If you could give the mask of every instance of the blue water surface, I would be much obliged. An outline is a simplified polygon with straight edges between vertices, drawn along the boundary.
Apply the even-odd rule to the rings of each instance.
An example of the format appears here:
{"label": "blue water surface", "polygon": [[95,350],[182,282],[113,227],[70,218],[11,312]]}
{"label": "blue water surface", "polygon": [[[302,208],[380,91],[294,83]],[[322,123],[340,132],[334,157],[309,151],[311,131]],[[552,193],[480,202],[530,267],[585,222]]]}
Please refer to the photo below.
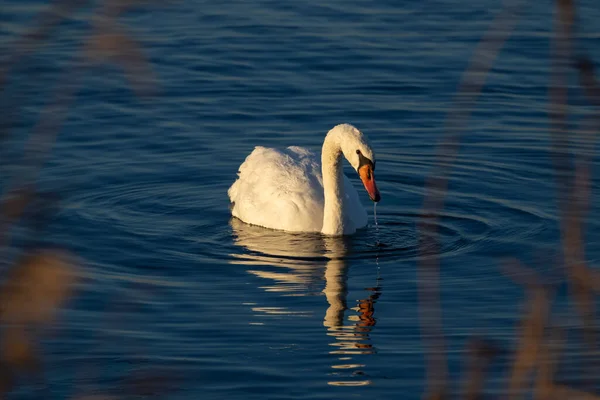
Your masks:
{"label": "blue water surface", "polygon": [[[88,71],[39,180],[41,189],[61,192],[61,207],[42,240],[67,247],[83,259],[84,280],[60,319],[59,332],[43,342],[45,374],[55,399],[77,392],[115,393],[126,375],[149,368],[164,369],[176,381],[168,399],[419,399],[424,389],[426,361],[419,327],[416,223],[423,200],[425,180],[435,164],[435,146],[444,131],[444,118],[479,39],[502,5],[499,1],[458,2],[445,0],[357,2],[330,0],[317,2],[180,0],[172,4],[135,9],[122,17],[122,22],[143,47],[158,80],[155,98],[137,98],[119,67],[103,65]],[[525,292],[500,270],[502,258],[514,256],[533,266],[551,269],[560,261],[560,240],[547,119],[550,40],[553,20],[552,2],[532,2],[497,60],[469,123],[451,179],[446,205],[439,223],[441,242],[441,291],[452,378],[459,379],[467,340],[481,332],[511,348]],[[369,228],[342,240],[325,239],[318,235],[291,235],[248,226],[231,218],[227,193],[239,166],[255,146],[306,146],[318,152],[328,129],[341,122],[352,123],[367,134],[377,155],[376,179],[383,198],[377,207],[378,229],[374,225],[372,205],[362,188],[359,194],[370,215]],[[42,107],[48,102],[90,29],[88,6],[61,24],[49,42],[15,68],[7,91],[23,108],[4,156],[16,158]],[[5,0],[1,10],[0,44],[6,49],[46,5],[37,1]],[[579,42],[594,60],[600,60],[600,8],[593,0],[579,1]],[[600,259],[597,194],[594,190],[586,235],[590,262]],[[571,81],[574,104],[585,104],[574,75]],[[489,381],[491,393],[501,388],[499,373]],[[347,165],[346,173],[360,189],[357,174]],[[18,175],[19,170],[3,164],[6,177]],[[584,106],[575,109],[575,121],[589,109]]]}

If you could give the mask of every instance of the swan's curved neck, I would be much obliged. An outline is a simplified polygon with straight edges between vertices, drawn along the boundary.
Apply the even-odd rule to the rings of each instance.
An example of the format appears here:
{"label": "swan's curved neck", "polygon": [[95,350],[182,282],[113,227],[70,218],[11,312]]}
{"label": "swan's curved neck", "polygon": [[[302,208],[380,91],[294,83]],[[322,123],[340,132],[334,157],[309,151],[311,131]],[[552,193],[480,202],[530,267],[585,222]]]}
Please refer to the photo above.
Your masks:
{"label": "swan's curved neck", "polygon": [[338,135],[334,132],[330,132],[326,137],[323,144],[321,157],[324,194],[324,211],[322,233],[329,235],[342,235],[344,232],[343,209],[343,186],[342,151]]}

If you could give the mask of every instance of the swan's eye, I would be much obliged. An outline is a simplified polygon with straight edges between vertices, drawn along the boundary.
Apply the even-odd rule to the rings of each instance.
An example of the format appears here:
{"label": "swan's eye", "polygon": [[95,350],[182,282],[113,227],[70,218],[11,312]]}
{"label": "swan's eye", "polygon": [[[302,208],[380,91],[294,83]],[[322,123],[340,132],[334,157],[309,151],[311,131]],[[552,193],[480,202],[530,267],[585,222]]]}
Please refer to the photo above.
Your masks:
{"label": "swan's eye", "polygon": [[356,152],[356,153],[360,155],[361,153],[361,151],[357,149]]}

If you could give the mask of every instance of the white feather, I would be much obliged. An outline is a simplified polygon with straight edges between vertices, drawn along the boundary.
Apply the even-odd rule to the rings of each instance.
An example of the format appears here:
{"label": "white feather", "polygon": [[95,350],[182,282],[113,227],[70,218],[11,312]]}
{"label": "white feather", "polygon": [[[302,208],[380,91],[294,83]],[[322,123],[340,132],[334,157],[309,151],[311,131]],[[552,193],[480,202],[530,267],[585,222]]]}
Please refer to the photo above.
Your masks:
{"label": "white feather", "polygon": [[[325,208],[322,166],[318,157],[306,148],[292,146],[282,150],[257,146],[240,166],[237,180],[233,183],[228,192],[232,207],[232,215],[247,223],[273,229],[295,232],[322,232]],[[348,178],[344,174],[341,190],[341,210],[328,210],[334,213],[341,213],[342,228],[343,234],[351,234],[367,225],[367,214],[361,203],[357,192]],[[359,146],[366,154],[373,155],[366,142],[340,144],[337,148],[340,153],[344,146]],[[345,141],[351,142],[356,135],[350,135]],[[361,133],[349,124],[343,127],[349,127]],[[327,136],[331,135],[338,125]]]}

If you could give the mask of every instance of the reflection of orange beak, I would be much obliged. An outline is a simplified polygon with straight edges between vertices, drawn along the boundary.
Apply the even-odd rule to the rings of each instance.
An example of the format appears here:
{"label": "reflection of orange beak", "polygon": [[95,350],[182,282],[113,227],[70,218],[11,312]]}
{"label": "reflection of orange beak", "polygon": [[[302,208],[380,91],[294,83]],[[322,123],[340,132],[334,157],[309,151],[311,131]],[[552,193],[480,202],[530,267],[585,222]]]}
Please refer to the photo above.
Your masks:
{"label": "reflection of orange beak", "polygon": [[368,193],[371,200],[375,202],[379,202],[381,198],[378,190],[376,184],[374,176],[374,172],[371,165],[367,164],[359,168],[358,172],[359,176],[362,181],[365,188]]}

